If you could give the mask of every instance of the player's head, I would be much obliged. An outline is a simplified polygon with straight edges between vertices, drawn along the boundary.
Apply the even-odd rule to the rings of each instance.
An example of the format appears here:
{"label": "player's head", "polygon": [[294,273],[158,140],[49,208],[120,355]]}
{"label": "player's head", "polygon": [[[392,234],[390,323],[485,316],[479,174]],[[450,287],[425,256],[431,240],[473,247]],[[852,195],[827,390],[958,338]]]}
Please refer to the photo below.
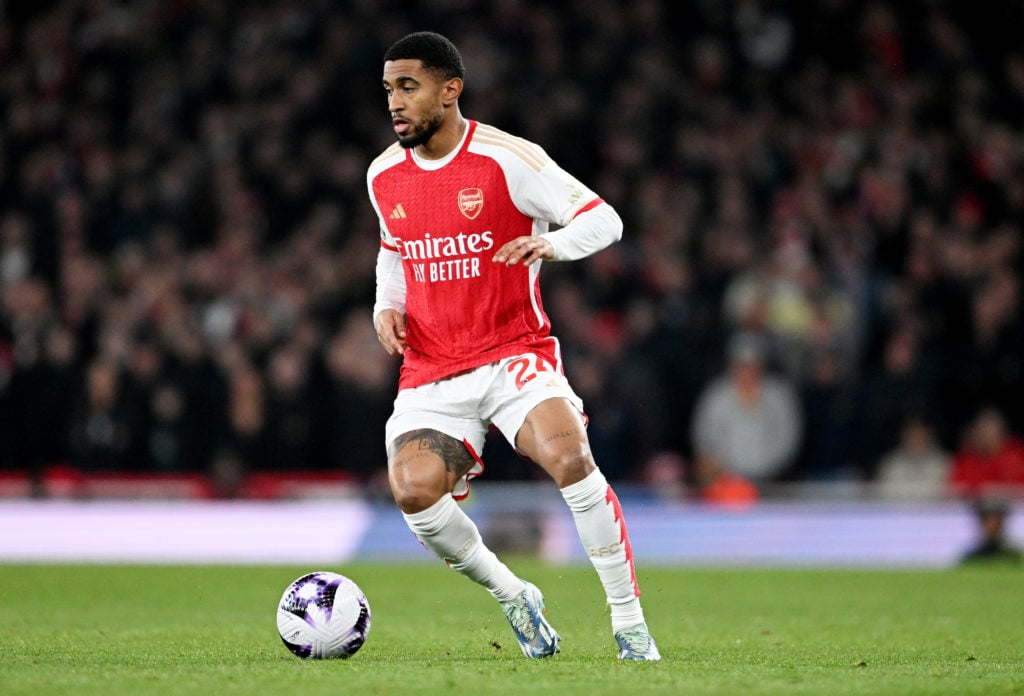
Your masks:
{"label": "player's head", "polygon": [[383,83],[388,96],[388,105],[400,146],[411,148],[427,143],[441,127],[448,113],[457,112],[458,97],[461,93],[465,70],[461,56],[455,46],[446,38],[434,32],[417,32],[404,37],[392,45],[385,53]]}
{"label": "player's head", "polygon": [[419,60],[425,70],[436,73],[439,79],[444,80],[454,78],[465,79],[465,69],[461,55],[453,43],[442,35],[428,31],[411,33],[396,42],[385,52],[384,62],[406,59]]}

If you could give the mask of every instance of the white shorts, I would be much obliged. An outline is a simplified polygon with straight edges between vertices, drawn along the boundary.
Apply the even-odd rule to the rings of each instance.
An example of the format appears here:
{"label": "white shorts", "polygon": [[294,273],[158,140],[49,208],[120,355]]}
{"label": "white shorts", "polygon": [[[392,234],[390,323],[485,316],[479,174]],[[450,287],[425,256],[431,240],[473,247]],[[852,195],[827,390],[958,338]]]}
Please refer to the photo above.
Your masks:
{"label": "white shorts", "polygon": [[386,424],[385,440],[388,448],[401,434],[420,429],[436,430],[463,442],[477,462],[466,476],[456,484],[453,494],[456,499],[463,499],[468,493],[468,479],[480,475],[484,467],[480,459],[489,425],[493,424],[514,448],[516,436],[530,411],[541,402],[551,398],[565,398],[583,415],[583,402],[572,389],[561,370],[539,356],[528,353],[496,361],[448,378],[400,391],[395,399],[393,412]]}

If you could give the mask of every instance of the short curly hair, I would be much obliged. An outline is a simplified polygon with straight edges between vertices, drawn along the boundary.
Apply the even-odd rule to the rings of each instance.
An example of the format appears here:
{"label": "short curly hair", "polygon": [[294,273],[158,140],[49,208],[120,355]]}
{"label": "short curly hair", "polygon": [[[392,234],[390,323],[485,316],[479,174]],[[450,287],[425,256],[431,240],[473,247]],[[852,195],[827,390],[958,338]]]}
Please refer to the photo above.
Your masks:
{"label": "short curly hair", "polygon": [[423,31],[409,34],[396,42],[385,52],[384,62],[405,59],[420,60],[426,70],[435,72],[445,79],[458,78],[462,80],[465,76],[465,68],[460,53],[453,43],[445,37],[435,32]]}

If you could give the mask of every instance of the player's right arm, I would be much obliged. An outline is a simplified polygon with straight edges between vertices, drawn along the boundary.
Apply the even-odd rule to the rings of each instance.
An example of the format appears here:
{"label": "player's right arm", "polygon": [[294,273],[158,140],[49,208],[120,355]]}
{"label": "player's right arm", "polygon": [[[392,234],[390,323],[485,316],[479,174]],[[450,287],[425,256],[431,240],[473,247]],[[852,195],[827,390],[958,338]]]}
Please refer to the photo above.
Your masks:
{"label": "player's right arm", "polygon": [[400,254],[386,244],[382,244],[378,256],[376,268],[376,297],[373,312],[373,322],[378,339],[386,351],[392,355],[399,355],[404,353],[407,346],[407,337],[405,315],[406,282]]}
{"label": "player's right arm", "polygon": [[379,341],[387,352],[391,355],[400,355],[404,353],[407,346],[404,315],[392,309],[386,309],[374,316],[374,325]]}
{"label": "player's right arm", "polygon": [[376,177],[388,168],[403,160],[406,154],[398,144],[394,143],[372,162],[367,171],[366,183],[369,199],[378,217],[381,244],[376,265],[376,292],[373,310],[373,323],[378,339],[386,351],[392,355],[403,354],[407,348],[406,311],[406,282],[399,244],[388,228],[374,185]]}

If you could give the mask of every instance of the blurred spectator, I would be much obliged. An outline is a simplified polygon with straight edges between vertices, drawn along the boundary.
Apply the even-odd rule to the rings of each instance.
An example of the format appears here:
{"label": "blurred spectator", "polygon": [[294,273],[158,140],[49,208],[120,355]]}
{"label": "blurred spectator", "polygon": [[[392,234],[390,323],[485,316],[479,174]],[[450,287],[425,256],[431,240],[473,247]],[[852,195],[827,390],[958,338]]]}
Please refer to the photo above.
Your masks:
{"label": "blurred spectator", "polygon": [[28,277],[32,266],[31,249],[31,223],[21,211],[6,211],[0,221],[0,287],[9,286]]}
{"label": "blurred spectator", "polygon": [[665,451],[654,454],[644,464],[640,472],[641,476],[640,481],[652,491],[659,500],[670,501],[680,501],[686,499],[688,492],[686,465],[685,459],[677,453],[669,451]]}
{"label": "blurred spectator", "polygon": [[329,340],[325,352],[326,382],[329,392],[323,408],[328,424],[328,466],[342,468],[365,480],[381,479],[376,485],[387,485],[382,464],[385,423],[391,412],[393,398],[391,389],[396,379],[397,363],[379,348],[370,319],[362,310],[356,309],[347,314],[336,332]]}
{"label": "blurred spectator", "polygon": [[289,345],[278,349],[270,355],[267,372],[268,378],[266,389],[266,417],[264,426],[265,468],[287,471],[317,469],[323,462],[315,460],[313,449],[317,444],[318,428],[318,412],[324,405],[315,401],[310,381],[311,366],[307,357],[295,346]]}
{"label": "blurred spectator", "polygon": [[739,509],[748,507],[757,501],[760,496],[757,486],[748,479],[725,468],[720,458],[710,455],[702,455],[695,460],[693,477],[698,500],[711,505]]}
{"label": "blurred spectator", "polygon": [[149,435],[147,443],[149,469],[160,472],[178,472],[192,470],[194,466],[192,461],[194,454],[191,450],[193,441],[187,428],[184,396],[177,386],[170,384],[161,384],[153,392],[148,406],[152,419],[151,425],[145,430]]}
{"label": "blurred spectator", "polygon": [[11,434],[7,454],[11,461],[37,479],[47,464],[68,461],[71,455],[71,429],[74,417],[75,401],[81,380],[81,371],[78,361],[78,347],[73,333],[64,327],[53,326],[48,333],[38,336],[39,352],[23,352],[15,355],[17,369],[13,373],[7,386],[11,401],[11,409],[4,424],[4,414],[0,412],[0,425]]}
{"label": "blurred spectator", "polygon": [[978,540],[962,557],[962,564],[1003,563],[1019,565],[1024,561],[1024,552],[1012,545],[1006,534],[1006,521],[1011,512],[1011,507],[1005,500],[995,498],[980,500],[973,506],[978,528]]}
{"label": "blurred spectator", "polygon": [[1019,497],[1024,496],[1024,441],[1010,432],[1003,416],[997,409],[990,407],[982,410],[971,423],[962,445],[955,454],[948,481],[950,489],[956,495],[970,499],[1000,495]]}
{"label": "blurred spectator", "polygon": [[859,465],[855,443],[857,436],[857,390],[849,375],[849,366],[843,367],[838,356],[826,347],[810,354],[807,359],[809,373],[800,387],[799,392],[804,420],[801,460],[792,477],[818,481],[861,479],[868,477]]}
{"label": "blurred spectator", "polygon": [[771,482],[795,461],[801,435],[802,415],[792,384],[783,377],[767,373],[765,362],[767,358],[764,340],[759,336],[748,332],[735,335],[729,343],[727,372],[707,385],[697,404],[692,425],[692,436],[697,460],[709,460],[729,473],[741,476],[756,482]]}
{"label": "blurred spectator", "polygon": [[911,416],[903,422],[898,446],[883,456],[878,467],[875,491],[884,498],[896,500],[940,500],[948,493],[947,483],[951,464],[951,455],[943,449],[936,440],[933,429],[925,419],[917,416]]}
{"label": "blurred spectator", "polygon": [[99,357],[87,366],[84,390],[76,406],[71,429],[71,462],[82,471],[136,471],[143,463],[131,460],[128,456],[132,432],[131,427],[131,415],[128,411],[123,389],[123,378],[117,366],[108,360]]}
{"label": "blurred spectator", "polygon": [[866,372],[860,388],[857,443],[858,457],[867,479],[873,479],[879,459],[895,449],[900,443],[901,428],[910,415],[923,414],[933,423],[940,417],[934,411],[940,401],[932,373],[928,370],[923,357],[919,332],[911,325],[896,328],[882,343],[880,364]]}
{"label": "blurred spectator", "polygon": [[979,284],[972,297],[971,312],[972,321],[969,341],[959,351],[954,381],[956,403],[976,406],[981,403],[991,403],[1020,428],[1024,414],[1024,324],[1021,320],[1020,283],[1016,273],[996,261],[993,273]]}
{"label": "blurred spectator", "polygon": [[226,463],[241,463],[245,473],[272,468],[272,462],[268,459],[266,388],[261,376],[250,364],[240,364],[232,369],[229,382],[228,412],[225,429],[214,465],[218,467]]}

